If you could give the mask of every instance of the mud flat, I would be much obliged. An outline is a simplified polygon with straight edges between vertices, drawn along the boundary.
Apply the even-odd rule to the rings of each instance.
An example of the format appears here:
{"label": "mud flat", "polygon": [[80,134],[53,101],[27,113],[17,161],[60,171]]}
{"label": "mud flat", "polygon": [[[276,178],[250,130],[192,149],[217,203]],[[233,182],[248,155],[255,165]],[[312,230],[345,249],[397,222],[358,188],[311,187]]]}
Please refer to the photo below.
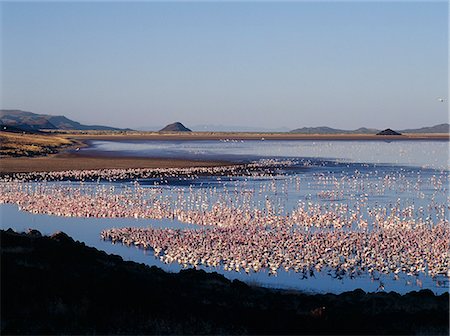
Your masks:
{"label": "mud flat", "polygon": [[2,158],[0,164],[0,173],[35,172],[43,172],[75,170],[119,169],[136,168],[178,168],[201,167],[211,167],[229,165],[229,162],[211,161],[202,161],[175,159],[165,159],[134,157],[108,156],[104,155],[96,157],[65,153],[50,156],[29,158]]}

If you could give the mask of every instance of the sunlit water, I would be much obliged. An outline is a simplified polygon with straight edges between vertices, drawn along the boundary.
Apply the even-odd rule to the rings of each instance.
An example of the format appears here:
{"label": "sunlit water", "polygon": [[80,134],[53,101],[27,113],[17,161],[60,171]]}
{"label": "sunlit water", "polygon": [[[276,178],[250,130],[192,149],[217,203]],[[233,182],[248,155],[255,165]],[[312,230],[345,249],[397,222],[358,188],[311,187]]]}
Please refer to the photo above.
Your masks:
{"label": "sunlit water", "polygon": [[320,141],[300,140],[295,141],[287,140],[278,141],[268,140],[224,140],[168,141],[92,141],[92,147],[81,150],[96,153],[104,152],[119,153],[123,155],[172,158],[207,159],[225,159],[241,161],[245,161],[269,157],[330,159],[340,162],[353,162],[410,166],[425,168],[448,169],[449,161],[449,152],[448,141],[406,141],[402,140],[392,141]]}
{"label": "sunlit water", "polygon": [[[176,141],[116,142],[94,142],[89,151],[108,151],[124,155],[200,159],[229,159],[246,161],[272,157],[295,159],[295,164],[273,177],[244,177],[218,178],[213,176],[190,180],[176,178],[139,180],[139,187],[157,190],[161,198],[176,198],[181,194],[186,196],[215,190],[210,200],[212,204],[221,195],[241,195],[243,191],[252,191],[252,198],[246,200],[252,207],[263,208],[270,202],[271,206],[281,213],[290,211],[301,202],[332,207],[339,204],[346,204],[351,209],[363,203],[366,208],[391,208],[394,203],[402,207],[413,206],[416,210],[415,217],[435,222],[448,218],[448,184],[449,180],[448,157],[448,142],[438,141],[396,141],[387,143],[382,141],[267,141],[203,141],[181,142]],[[76,239],[108,252],[120,255],[125,259],[158,266],[170,271],[177,271],[182,267],[176,263],[164,264],[150,252],[101,240],[100,231],[113,227],[142,227],[193,228],[198,227],[173,220],[86,218],[71,218],[32,214],[20,211],[13,205],[0,205],[2,228],[12,227],[20,232],[33,227],[48,235],[60,229]],[[248,274],[226,271],[220,268],[209,268],[201,266],[200,268],[221,273],[227,277],[278,288],[292,288],[315,292],[340,292],[361,288],[367,291],[377,291],[382,280],[386,291],[406,292],[426,287],[437,293],[448,291],[448,282],[446,278],[440,278],[439,282],[425,275],[414,277],[403,275],[398,281],[387,275],[378,275],[376,282],[366,275],[352,279],[345,277],[339,280],[331,277],[324,272],[318,273],[313,277],[302,279],[299,273],[280,270],[276,276],[270,276],[265,270]],[[134,188],[132,181],[114,183],[99,182],[104,186],[113,185],[117,192]],[[84,188],[98,188],[97,183],[83,183]],[[79,186],[79,182],[47,182],[51,184],[66,183],[72,186]],[[421,288],[417,284],[418,279],[421,283]],[[440,209],[432,205],[441,205]]]}

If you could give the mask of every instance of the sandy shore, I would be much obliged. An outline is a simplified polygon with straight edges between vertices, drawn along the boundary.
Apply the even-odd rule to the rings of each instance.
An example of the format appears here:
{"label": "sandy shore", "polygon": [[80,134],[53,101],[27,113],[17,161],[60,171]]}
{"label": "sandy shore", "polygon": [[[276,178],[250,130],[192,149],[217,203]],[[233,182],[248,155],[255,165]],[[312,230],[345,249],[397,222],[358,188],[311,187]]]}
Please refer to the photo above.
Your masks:
{"label": "sandy shore", "polygon": [[110,156],[94,157],[72,154],[57,154],[59,155],[29,158],[25,157],[15,158],[2,158],[0,164],[0,173],[28,172],[41,171],[89,170],[93,169],[122,168],[175,168],[198,167],[207,167],[229,165],[229,162],[213,161],[201,161],[174,159],[144,158],[136,157],[124,157]]}

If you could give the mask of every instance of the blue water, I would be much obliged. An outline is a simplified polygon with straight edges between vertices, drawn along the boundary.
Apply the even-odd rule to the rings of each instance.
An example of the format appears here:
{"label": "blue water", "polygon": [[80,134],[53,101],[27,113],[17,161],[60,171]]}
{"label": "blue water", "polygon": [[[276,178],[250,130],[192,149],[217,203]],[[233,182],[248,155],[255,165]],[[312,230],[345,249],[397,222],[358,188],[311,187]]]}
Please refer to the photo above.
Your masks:
{"label": "blue water", "polygon": [[284,140],[280,141],[270,140],[225,140],[165,141],[92,141],[91,146],[80,150],[95,153],[107,152],[133,156],[196,159],[216,159],[246,161],[262,158],[312,158],[331,159],[340,162],[387,164],[406,166],[414,166],[422,168],[449,169],[449,141],[338,141]]}
{"label": "blue water", "polygon": [[[178,178],[156,179],[139,179],[139,187],[150,190],[158,190],[157,196],[162,200],[176,200],[180,195],[186,199],[190,194],[201,198],[208,194],[210,205],[217,201],[221,194],[234,197],[236,202],[246,201],[251,207],[262,208],[270,202],[272,207],[281,214],[291,211],[300,202],[333,206],[345,203],[350,209],[363,205],[364,209],[377,208],[389,208],[394,204],[399,204],[403,207],[412,206],[416,209],[415,218],[427,218],[433,222],[449,218],[449,186],[448,141],[353,141],[246,141],[242,142],[220,141],[146,141],[124,142],[96,141],[87,150],[95,153],[105,151],[122,155],[200,159],[237,159],[241,161],[249,161],[270,158],[288,158],[294,161],[293,165],[282,169],[272,177],[205,177],[193,179]],[[101,240],[100,234],[102,230],[114,227],[136,227],[199,228],[194,225],[189,225],[172,220],[160,220],[117,218],[80,218],[37,215],[19,211],[15,205],[0,205],[1,225],[4,229],[11,227],[19,232],[34,227],[46,235],[62,230],[75,239],[110,253],[121,255],[124,259],[158,266],[169,271],[181,270],[180,264],[164,264],[150,252]],[[367,275],[355,278],[332,279],[328,274],[317,273],[314,278],[301,279],[300,274],[279,270],[277,276],[271,276],[265,271],[250,274],[225,271],[219,268],[199,267],[208,271],[216,271],[231,279],[237,279],[270,287],[300,289],[304,291],[339,293],[357,288],[372,292],[377,290],[382,280],[386,291],[406,292],[421,289],[416,284],[416,277],[403,276],[397,281],[386,275],[380,275],[380,281],[374,281]],[[102,182],[80,183],[72,181],[68,185],[85,189],[88,194],[101,185],[114,185],[117,193],[132,189],[134,184],[130,182]],[[448,291],[448,279],[441,279],[439,284],[428,276],[420,275],[418,279],[422,282],[422,288],[428,288],[437,293]],[[48,182],[47,185],[69,183],[65,182]],[[328,192],[331,197],[323,197],[322,192]],[[249,195],[240,193],[244,190],[250,191]]]}
{"label": "blue water", "polygon": [[75,240],[82,242],[89,246],[95,247],[108,253],[116,254],[121,256],[126,260],[130,260],[151,265],[163,266],[168,271],[177,271],[181,268],[175,264],[168,265],[160,262],[156,258],[148,256],[152,253],[132,247],[133,248],[120,244],[113,244],[109,241],[105,241],[101,239],[100,234],[102,230],[110,228],[125,227],[139,227],[170,228],[178,229],[183,228],[195,228],[195,225],[182,223],[176,220],[162,219],[164,220],[121,218],[87,218],[65,217],[52,216],[43,214],[34,214],[23,211],[19,211],[17,205],[7,204],[2,204],[0,207],[0,220],[2,229],[6,229],[11,228],[18,232],[25,232],[31,228],[39,230],[43,235],[50,235],[59,231],[65,232]]}
{"label": "blue water", "polygon": [[[31,227],[46,235],[50,235],[58,231],[63,231],[76,240],[83,242],[88,245],[112,254],[120,255],[124,259],[159,267],[170,272],[177,272],[182,269],[181,265],[174,263],[168,264],[164,263],[154,256],[152,252],[139,249],[133,246],[129,247],[120,243],[116,244],[101,239],[99,234],[102,230],[114,227],[144,227],[193,228],[197,226],[170,220],[133,219],[119,218],[112,219],[104,218],[83,218],[61,217],[29,213],[18,210],[17,206],[3,203],[0,207],[1,229],[13,228],[16,232],[25,232]],[[367,274],[353,279],[345,277],[340,280],[334,279],[324,272],[316,272],[314,277],[303,279],[300,274],[293,271],[287,272],[280,269],[275,277],[264,270],[249,273],[225,271],[219,267],[214,268],[201,266],[196,268],[211,272],[213,271],[225,276],[230,279],[237,279],[252,284],[275,288],[294,289],[314,293],[340,293],[360,288],[368,292],[376,292],[382,280],[386,291],[394,291],[402,294],[427,287],[437,294],[445,293],[448,289],[448,282],[443,281],[441,286],[437,287],[435,282],[429,277],[422,275],[417,278],[422,281],[422,287],[416,286],[416,277],[403,276],[400,280],[394,280],[391,276],[379,275],[380,281],[373,281]]]}

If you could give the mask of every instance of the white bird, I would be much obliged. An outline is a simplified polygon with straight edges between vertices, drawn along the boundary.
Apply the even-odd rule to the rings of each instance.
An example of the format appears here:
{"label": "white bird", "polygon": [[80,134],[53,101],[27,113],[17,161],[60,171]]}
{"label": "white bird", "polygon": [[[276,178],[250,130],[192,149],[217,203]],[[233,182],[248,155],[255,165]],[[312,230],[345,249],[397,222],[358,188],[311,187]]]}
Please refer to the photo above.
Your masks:
{"label": "white bird", "polygon": [[443,98],[439,97],[436,99],[440,102],[444,102],[446,100]]}

